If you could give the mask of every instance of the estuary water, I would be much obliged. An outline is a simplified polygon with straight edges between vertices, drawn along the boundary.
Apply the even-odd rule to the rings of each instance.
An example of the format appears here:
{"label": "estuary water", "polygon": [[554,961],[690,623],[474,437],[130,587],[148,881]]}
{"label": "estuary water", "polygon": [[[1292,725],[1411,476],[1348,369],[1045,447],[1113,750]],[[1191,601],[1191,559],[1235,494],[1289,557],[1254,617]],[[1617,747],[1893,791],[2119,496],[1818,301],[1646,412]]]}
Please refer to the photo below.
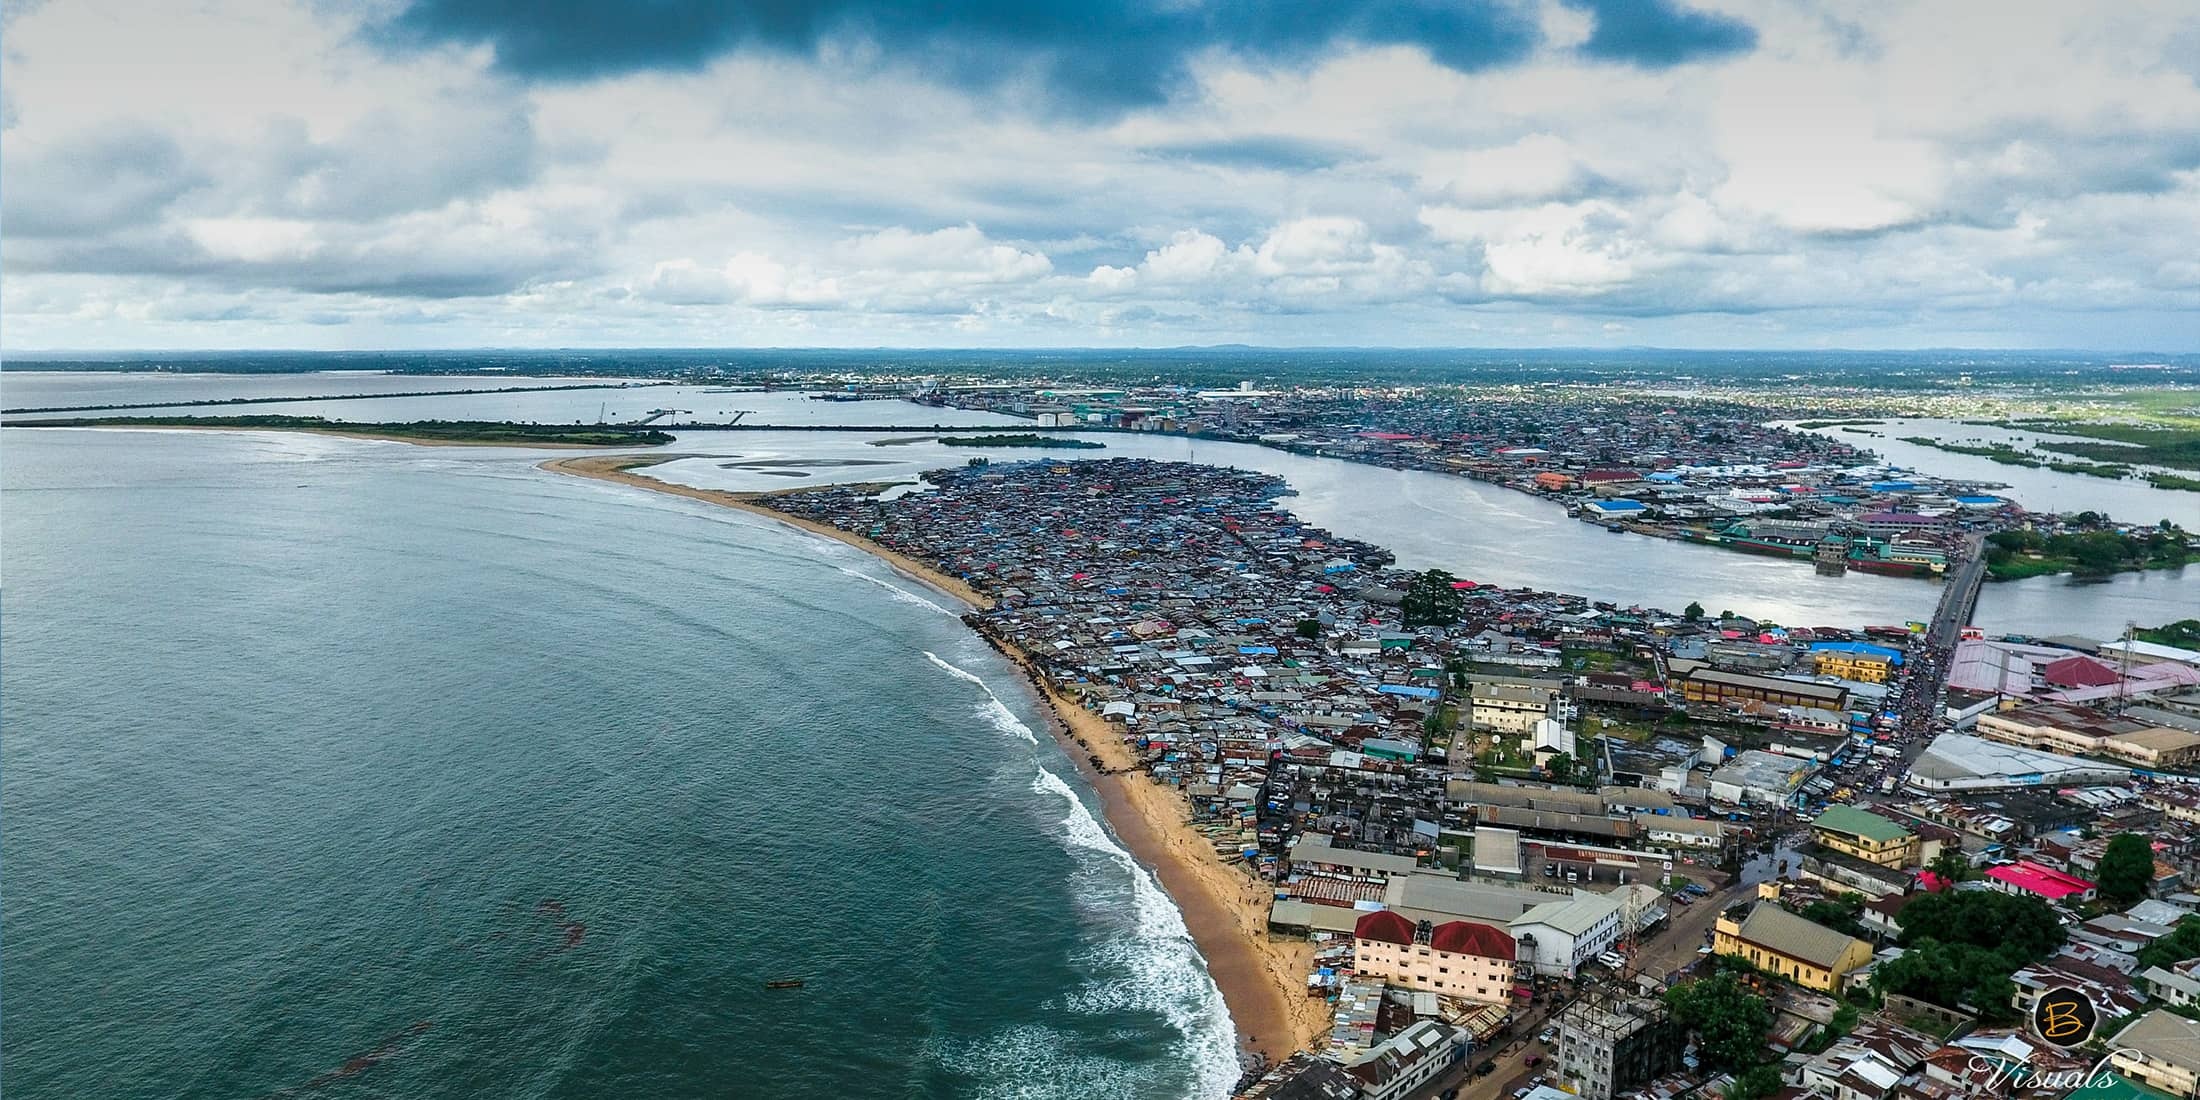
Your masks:
{"label": "estuary water", "polygon": [[524,451],[412,446],[271,433],[5,432],[0,797],[7,849],[0,1043],[10,1098],[1219,1096],[1235,1074],[1232,1024],[1172,905],[1109,836],[1011,669],[959,624],[948,602],[853,550],[710,505],[539,472]]}
{"label": "estuary water", "polygon": [[[1076,436],[1103,445],[1101,450],[994,450],[959,448],[908,436],[821,432],[692,432],[669,449],[692,456],[651,468],[651,476],[704,487],[757,491],[833,481],[893,481],[984,455],[996,461],[1043,456],[1074,460],[1127,456],[1228,465],[1271,473],[1286,480],[1295,492],[1282,503],[1316,525],[1390,548],[1406,568],[1440,567],[1468,579],[1677,611],[1693,601],[1787,624],[1858,626],[1928,618],[1943,589],[1937,581],[1853,573],[1840,577],[1821,577],[1807,564],[1606,530],[1577,520],[1556,502],[1479,481],[1431,472],[1402,471],[1256,446],[1144,434],[1095,433]],[[2127,620],[2148,626],[2192,615],[2200,605],[2200,565],[2179,570],[2121,574],[2097,582],[2050,576],[1987,586],[1976,621],[1990,630],[2041,635],[2078,634],[2104,639],[2120,635]]]}

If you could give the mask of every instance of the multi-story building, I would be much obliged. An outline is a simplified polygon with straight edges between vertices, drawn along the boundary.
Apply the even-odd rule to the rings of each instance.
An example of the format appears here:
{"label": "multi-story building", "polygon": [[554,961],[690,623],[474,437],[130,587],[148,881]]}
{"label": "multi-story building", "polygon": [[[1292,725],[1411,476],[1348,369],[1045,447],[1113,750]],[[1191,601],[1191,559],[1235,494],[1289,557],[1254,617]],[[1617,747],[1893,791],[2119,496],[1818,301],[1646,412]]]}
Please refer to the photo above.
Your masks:
{"label": "multi-story building", "polygon": [[1424,920],[1417,923],[1393,911],[1373,911],[1358,919],[1354,931],[1354,968],[1359,975],[1412,989],[1487,1003],[1509,1003],[1514,986],[1516,943],[1503,928],[1479,922],[1453,921],[1437,924]]}
{"label": "multi-story building", "polygon": [[1839,711],[1847,709],[1848,690],[1841,685],[1717,670],[1700,661],[1678,659],[1668,663],[1669,672],[1678,683],[1682,699],[1689,704],[1738,706],[1748,703],[1760,703],[1776,706],[1813,707]]}
{"label": "multi-story building", "polygon": [[1759,902],[1743,917],[1737,919],[1731,909],[1716,920],[1714,950],[1719,954],[1742,959],[1759,968],[1807,988],[1826,992],[1836,988],[1850,971],[1870,961],[1873,952],[1868,942],[1814,923],[1769,902]]}
{"label": "multi-story building", "polygon": [[1811,653],[1814,670],[1820,675],[1834,676],[1846,680],[1877,684],[1888,683],[1892,678],[1900,659],[1894,651],[1861,643],[1824,643],[1813,647]]}
{"label": "multi-story building", "polygon": [[1503,682],[1475,682],[1470,689],[1470,722],[1474,727],[1518,735],[1532,733],[1538,722],[1552,717],[1552,705],[1558,694],[1554,688]]}
{"label": "multi-story building", "polygon": [[1792,801],[1801,787],[1818,769],[1818,764],[1810,760],[1752,749],[1744,751],[1712,772],[1707,789],[1713,802],[1733,805],[1752,804],[1784,804]]}
{"label": "multi-story building", "polygon": [[1507,929],[1518,946],[1518,960],[1544,974],[1572,977],[1582,963],[1605,951],[1627,931],[1625,917],[1632,898],[1625,888],[1605,895],[1578,888],[1570,899],[1537,905],[1512,920]]}
{"label": "multi-story building", "polygon": [[2146,1014],[2116,1034],[2109,1061],[2116,1071],[2172,1096],[2185,1097],[2200,1095],[2200,1023],[2163,1008]]}
{"label": "multi-story building", "polygon": [[1588,1100],[1607,1100],[1680,1067],[1687,1030],[1672,1019],[1661,1002],[1651,998],[1591,996],[1569,1005],[1558,1017],[1555,1061],[1559,1077],[1569,1090]]}
{"label": "multi-story building", "polygon": [[1917,834],[1890,819],[1846,805],[1829,805],[1811,824],[1813,840],[1829,849],[1878,866],[1897,868],[1912,866],[1920,862],[1921,840]]}
{"label": "multi-story building", "polygon": [[1343,1073],[1358,1085],[1358,1100],[1398,1100],[1413,1093],[1459,1062],[1471,1045],[1470,1033],[1435,1020],[1422,1020],[1407,1027],[1396,1035],[1345,1066]]}
{"label": "multi-story building", "polygon": [[1991,740],[2021,747],[2071,755],[2105,757],[2148,768],[2188,768],[2200,762],[2200,733],[2060,703],[2046,703],[1978,715],[1976,726],[1979,735]]}

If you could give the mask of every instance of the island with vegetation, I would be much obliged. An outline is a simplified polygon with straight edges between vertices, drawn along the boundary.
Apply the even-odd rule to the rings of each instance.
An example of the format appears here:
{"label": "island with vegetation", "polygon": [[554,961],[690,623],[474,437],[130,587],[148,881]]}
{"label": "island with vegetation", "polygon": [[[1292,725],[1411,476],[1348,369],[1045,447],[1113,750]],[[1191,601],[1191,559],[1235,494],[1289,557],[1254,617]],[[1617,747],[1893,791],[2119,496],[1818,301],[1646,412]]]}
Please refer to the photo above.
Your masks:
{"label": "island with vegetation", "polygon": [[2200,649],[2200,619],[2188,619],[2168,623],[2158,627],[2138,629],[2135,633],[2136,640],[2188,649]]}
{"label": "island with vegetation", "polygon": [[[1986,554],[1989,577],[1998,581],[2064,573],[2086,576],[2103,576],[2118,572],[2179,567],[2200,558],[2186,532],[2165,520],[2161,525],[2132,532],[2102,529],[2049,534],[2027,529],[2002,530],[1986,537]],[[2081,525],[2098,514],[2080,513],[2073,520]]]}
{"label": "island with vegetation", "polygon": [[310,416],[251,415],[243,416],[156,416],[9,420],[5,427],[113,427],[298,431],[428,444],[575,447],[659,446],[674,441],[672,434],[653,429],[607,425],[559,425],[488,421],[345,422]]}
{"label": "island with vegetation", "polygon": [[2040,444],[2043,449],[2106,462],[2151,465],[2179,469],[2200,470],[2200,428],[2110,423],[2084,423],[2017,421],[2010,426],[2027,430],[2082,437],[2086,441],[2047,441]]}
{"label": "island with vegetation", "polygon": [[1105,443],[1069,438],[1055,438],[1033,433],[971,436],[939,436],[939,442],[950,446],[965,447],[1090,449],[1104,449]]}
{"label": "island with vegetation", "polygon": [[2100,464],[2089,462],[2058,461],[2028,453],[2006,443],[1996,443],[1984,445],[1953,443],[1920,436],[1901,436],[1901,442],[1928,447],[1951,453],[1980,457],[1999,464],[2031,468],[2042,468],[2057,472],[2117,479],[2128,478],[2134,471],[2127,465]]}

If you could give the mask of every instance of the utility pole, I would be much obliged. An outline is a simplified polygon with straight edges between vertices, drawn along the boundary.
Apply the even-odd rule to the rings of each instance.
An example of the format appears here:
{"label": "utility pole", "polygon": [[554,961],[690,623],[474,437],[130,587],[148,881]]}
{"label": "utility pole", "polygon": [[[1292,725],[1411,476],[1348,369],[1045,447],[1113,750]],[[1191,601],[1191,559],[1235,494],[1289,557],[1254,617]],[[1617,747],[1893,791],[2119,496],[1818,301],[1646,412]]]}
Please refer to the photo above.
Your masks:
{"label": "utility pole", "polygon": [[2133,645],[2135,641],[2136,625],[2135,620],[2127,620],[2118,668],[2119,679],[2117,689],[2115,711],[2118,715],[2123,714],[2128,703],[2130,665]]}

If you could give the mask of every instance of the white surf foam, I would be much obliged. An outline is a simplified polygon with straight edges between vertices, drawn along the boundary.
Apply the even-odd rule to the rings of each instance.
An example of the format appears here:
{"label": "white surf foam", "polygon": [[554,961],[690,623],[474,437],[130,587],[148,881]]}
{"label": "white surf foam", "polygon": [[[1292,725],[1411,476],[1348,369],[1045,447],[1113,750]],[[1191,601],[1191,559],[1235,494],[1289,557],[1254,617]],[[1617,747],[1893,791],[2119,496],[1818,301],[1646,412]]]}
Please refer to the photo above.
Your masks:
{"label": "white surf foam", "polygon": [[[981,677],[943,659],[931,651],[924,651],[924,655],[931,663],[952,675],[967,682],[986,687],[985,682]],[[990,688],[986,688],[988,694],[992,695]]]}
{"label": "white surf foam", "polygon": [[1239,1073],[1235,1026],[1177,908],[1152,875],[1115,842],[1091,811],[1062,778],[1042,766],[1032,784],[1033,791],[1056,794],[1066,802],[1062,842],[1083,865],[1079,877],[1088,897],[1120,915],[1123,890],[1129,889],[1128,927],[1094,945],[1089,959],[1108,977],[1068,996],[1071,1009],[1088,1012],[1130,1009],[1157,1012],[1179,1035],[1178,1048],[1195,1070],[1192,1097],[1227,1097]]}
{"label": "white surf foam", "polygon": [[986,696],[986,701],[978,707],[978,715],[995,728],[1035,745],[1038,741],[1035,731],[1015,715],[1005,703],[981,677],[949,662],[930,651],[925,651],[924,656],[937,667],[962,680],[979,686]]}
{"label": "white surf foam", "polygon": [[956,613],[952,610],[890,582],[854,569],[836,566],[839,572],[864,580],[886,590],[899,602],[924,607],[936,612],[952,615]]}

